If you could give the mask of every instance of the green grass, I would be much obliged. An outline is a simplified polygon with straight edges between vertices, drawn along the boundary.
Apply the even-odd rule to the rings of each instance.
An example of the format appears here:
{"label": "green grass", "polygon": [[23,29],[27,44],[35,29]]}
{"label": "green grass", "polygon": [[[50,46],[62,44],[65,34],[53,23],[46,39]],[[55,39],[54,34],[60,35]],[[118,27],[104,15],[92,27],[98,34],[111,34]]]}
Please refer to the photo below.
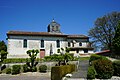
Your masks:
{"label": "green grass", "polygon": [[91,58],[89,57],[80,57],[79,60],[89,60]]}

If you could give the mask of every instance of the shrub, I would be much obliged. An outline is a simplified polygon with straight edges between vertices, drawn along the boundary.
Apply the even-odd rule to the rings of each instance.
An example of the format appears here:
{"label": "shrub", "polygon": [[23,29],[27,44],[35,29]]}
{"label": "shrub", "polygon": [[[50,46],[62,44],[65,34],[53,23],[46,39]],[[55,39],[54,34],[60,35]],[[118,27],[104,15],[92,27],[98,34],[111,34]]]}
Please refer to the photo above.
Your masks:
{"label": "shrub", "polygon": [[74,53],[69,53],[69,54],[72,58],[73,60],[74,56]]}
{"label": "shrub", "polygon": [[[71,65],[58,66],[52,67],[51,72],[51,80],[61,80],[63,76],[64,77],[67,73],[70,73],[74,71],[75,71],[75,65],[73,64],[69,64]],[[57,71],[57,75],[56,73]],[[73,70],[73,68],[74,68],[74,69]]]}
{"label": "shrub", "polygon": [[71,66],[71,71],[69,72],[71,72],[75,71],[76,67],[75,64],[69,64],[70,68]]}
{"label": "shrub", "polygon": [[20,72],[21,66],[19,65],[13,65],[12,68],[12,74],[14,75],[15,74],[19,74]]}
{"label": "shrub", "polygon": [[[25,63],[26,61],[30,62],[30,58],[25,59],[27,58],[8,58],[10,59],[6,59],[2,62],[5,63]],[[37,58],[36,57],[36,61],[41,61],[43,59]]]}
{"label": "shrub", "polygon": [[35,49],[37,50],[32,49],[34,50],[29,50],[25,52],[29,55],[30,59],[30,63],[29,61],[26,61],[26,64],[29,66],[30,70],[30,71],[34,72],[38,69],[36,69],[36,64],[37,66],[38,62],[36,62],[36,58],[38,53],[39,53],[39,50]]}
{"label": "shrub", "polygon": [[6,67],[6,65],[2,65],[1,68],[1,70],[4,70]]}
{"label": "shrub", "polygon": [[44,58],[46,61],[50,61],[51,60],[51,56],[46,56]]}
{"label": "shrub", "polygon": [[2,71],[0,71],[0,74],[2,74]]}
{"label": "shrub", "polygon": [[11,59],[6,59],[2,62],[7,63],[21,63],[26,62],[26,58],[9,58]]}
{"label": "shrub", "polygon": [[[61,66],[54,66],[56,67],[52,67],[51,72],[51,80],[61,80],[63,76],[62,73],[63,75]],[[57,71],[57,75],[56,73]]]}
{"label": "shrub", "polygon": [[87,79],[95,79],[96,72],[94,68],[94,66],[89,66],[88,69],[87,75]]}
{"label": "shrub", "polygon": [[11,74],[11,68],[7,68],[6,70],[6,74]]}
{"label": "shrub", "polygon": [[98,59],[99,60],[95,60],[93,63],[95,69],[97,73],[97,74],[96,78],[103,79],[110,79],[112,77],[114,70],[113,69],[112,62],[110,60]]}
{"label": "shrub", "polygon": [[23,72],[28,72],[29,70],[28,66],[29,65],[25,64],[23,66]]}
{"label": "shrub", "polygon": [[80,59],[78,57],[74,57],[73,60],[74,61],[78,61]]}
{"label": "shrub", "polygon": [[46,65],[42,65],[40,66],[39,67],[39,72],[46,72],[47,68],[47,66]]}
{"label": "shrub", "polygon": [[89,62],[91,62],[99,59],[103,59],[108,60],[106,57],[94,54],[93,53],[90,57]]}
{"label": "shrub", "polygon": [[115,77],[116,76],[120,76],[120,61],[115,61],[113,62],[114,72]]}
{"label": "shrub", "polygon": [[32,69],[32,72],[37,72],[37,67],[35,65]]}

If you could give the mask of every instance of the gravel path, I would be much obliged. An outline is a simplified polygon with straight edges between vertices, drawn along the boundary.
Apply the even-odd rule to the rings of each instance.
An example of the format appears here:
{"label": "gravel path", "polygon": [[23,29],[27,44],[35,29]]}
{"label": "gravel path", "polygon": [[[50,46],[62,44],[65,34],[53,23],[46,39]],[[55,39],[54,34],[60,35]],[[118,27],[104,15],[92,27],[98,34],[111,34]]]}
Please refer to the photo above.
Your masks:
{"label": "gravel path", "polygon": [[23,73],[16,75],[0,74],[0,80],[51,80],[51,79],[50,76],[51,78],[51,73],[50,72],[44,73],[35,72],[31,73],[33,72],[29,72],[27,73]]}

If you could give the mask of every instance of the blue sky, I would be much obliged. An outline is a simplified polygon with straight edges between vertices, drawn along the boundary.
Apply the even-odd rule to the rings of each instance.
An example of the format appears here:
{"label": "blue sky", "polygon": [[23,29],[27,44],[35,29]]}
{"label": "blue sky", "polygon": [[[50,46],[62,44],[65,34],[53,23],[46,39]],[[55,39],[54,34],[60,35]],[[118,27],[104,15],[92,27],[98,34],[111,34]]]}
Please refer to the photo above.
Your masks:
{"label": "blue sky", "polygon": [[57,23],[61,24],[61,31],[66,34],[81,34],[88,35],[88,30],[94,26],[94,23],[97,18],[114,11],[120,11],[120,0],[0,0],[0,40],[4,40],[6,43],[6,37],[7,39],[6,32],[8,32],[10,30],[27,31],[42,32],[46,32],[47,30],[47,25],[52,21],[53,17]]}

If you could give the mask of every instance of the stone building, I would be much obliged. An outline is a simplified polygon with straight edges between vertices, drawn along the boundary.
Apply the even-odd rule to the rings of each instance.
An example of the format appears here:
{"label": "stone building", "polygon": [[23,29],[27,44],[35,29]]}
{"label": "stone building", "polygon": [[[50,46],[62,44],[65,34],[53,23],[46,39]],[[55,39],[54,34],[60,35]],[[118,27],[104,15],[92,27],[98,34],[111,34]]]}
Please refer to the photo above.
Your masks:
{"label": "stone building", "polygon": [[70,53],[74,53],[76,55],[88,54],[92,54],[93,52],[93,47],[92,49],[89,43],[89,37],[84,35],[71,35],[63,34],[60,30],[60,24],[59,24],[55,21],[53,20],[48,26],[48,32],[32,32],[16,31],[9,31],[7,32],[8,46],[8,58],[26,58],[29,56],[26,53],[27,50],[36,49],[38,49],[40,51],[38,57],[43,58],[45,57],[43,56],[48,56],[53,54],[57,54],[58,53],[58,49],[69,47],[67,48],[71,48],[71,49]]}

